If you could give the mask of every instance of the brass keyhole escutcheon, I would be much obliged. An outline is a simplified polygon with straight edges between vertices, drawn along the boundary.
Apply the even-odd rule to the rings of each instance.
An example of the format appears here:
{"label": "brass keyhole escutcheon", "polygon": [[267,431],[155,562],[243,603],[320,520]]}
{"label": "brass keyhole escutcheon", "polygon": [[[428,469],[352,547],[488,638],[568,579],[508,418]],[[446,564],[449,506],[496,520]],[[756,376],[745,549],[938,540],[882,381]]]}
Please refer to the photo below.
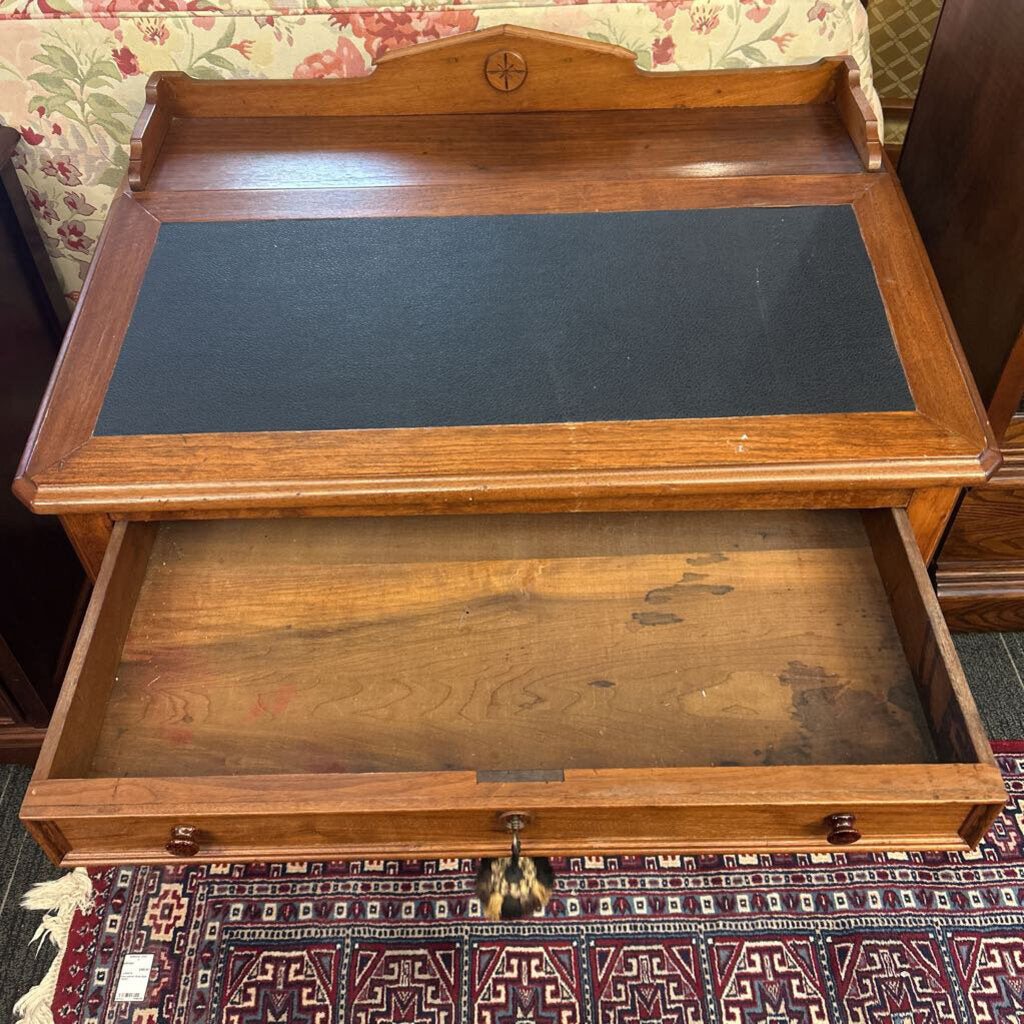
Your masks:
{"label": "brass keyhole escutcheon", "polygon": [[503,50],[490,54],[485,61],[484,71],[486,79],[490,85],[498,91],[511,92],[521,87],[527,77],[527,65],[525,59],[518,53],[508,50]]}
{"label": "brass keyhole escutcheon", "polygon": [[512,854],[514,858],[518,858],[521,848],[521,831],[526,828],[530,821],[530,815],[525,812],[505,812],[499,815],[499,822],[506,830],[512,834]]}

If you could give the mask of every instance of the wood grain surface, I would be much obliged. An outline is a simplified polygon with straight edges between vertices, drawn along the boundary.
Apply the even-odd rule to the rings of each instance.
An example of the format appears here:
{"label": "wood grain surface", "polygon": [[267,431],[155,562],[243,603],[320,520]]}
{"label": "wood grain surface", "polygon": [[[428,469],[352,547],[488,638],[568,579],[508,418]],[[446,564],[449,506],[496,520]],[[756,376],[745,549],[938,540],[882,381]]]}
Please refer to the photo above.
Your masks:
{"label": "wood grain surface", "polygon": [[1024,326],[1024,295],[1020,271],[1024,256],[1024,173],[1024,105],[1019,101],[1024,87],[1024,8],[1016,4],[1004,5],[985,0],[964,0],[943,6],[900,159],[899,175],[985,405],[996,397],[1003,374],[1010,368],[1015,380],[1017,402],[1024,386],[1023,365],[1012,366],[1012,354]]}
{"label": "wood grain surface", "polygon": [[66,864],[159,863],[169,860],[164,847],[174,824],[192,823],[199,827],[200,860],[295,859],[320,857],[500,855],[509,845],[499,814],[514,809],[528,811],[531,819],[525,838],[528,850],[541,854],[594,853],[828,851],[826,817],[835,812],[854,813],[865,837],[857,850],[967,849],[981,838],[976,824],[998,812],[1006,798],[998,768],[991,764],[784,766],[622,770],[568,770],[563,783],[479,782],[473,773],[346,774],[129,779],[32,779],[21,818],[53,858]]}
{"label": "wood grain surface", "polygon": [[[245,79],[202,81],[178,72],[156,72],[147,84],[147,102],[133,132],[128,179],[134,191],[148,189],[172,120],[179,118],[268,118],[281,119],[463,114],[698,109],[818,106],[830,108],[843,126],[864,168],[879,171],[881,153],[877,122],[861,88],[859,67],[851,56],[825,58],[810,66],[652,73],[638,69],[635,54],[625,48],[575,37],[506,25],[402,49],[379,57],[371,75],[338,81],[260,81],[256,88]],[[506,93],[489,86],[484,69],[497,49],[512,44],[527,71],[522,87]]]}
{"label": "wood grain surface", "polygon": [[[199,828],[197,860],[225,861],[375,857],[499,856],[508,853],[508,835],[498,822],[501,811],[529,808],[531,822],[523,837],[526,851],[543,855],[684,852],[695,853],[828,852],[826,817],[833,812],[853,813],[864,836],[856,851],[966,850],[977,841],[974,820],[979,796],[992,796],[996,812],[1005,798],[997,768],[986,765],[898,766],[759,768],[756,786],[734,784],[753,770],[737,768],[677,769],[668,785],[655,769],[617,785],[608,773],[588,773],[592,779],[569,778],[563,785],[537,786],[526,801],[509,790],[487,792],[458,775],[391,776],[391,799],[367,786],[366,799],[353,800],[347,783],[373,776],[260,776],[244,779],[248,804],[230,810],[217,801],[210,779],[132,780],[118,786],[110,780],[59,783],[59,790],[79,803],[63,812],[50,803],[56,824],[36,816],[52,797],[55,784],[33,786],[26,824],[56,860],[66,865],[168,863],[165,847],[173,827],[187,821]],[[144,798],[146,804],[91,804],[98,812],[90,815],[85,808],[116,786],[114,797]],[[311,786],[319,781],[317,799],[307,799]],[[359,811],[347,813],[353,802],[365,805]],[[588,799],[587,788],[601,796]],[[331,805],[320,811],[312,803]]]}
{"label": "wood grain surface", "polygon": [[106,511],[122,515],[248,509],[259,515],[265,509],[328,507],[350,514],[549,509],[591,511],[619,508],[627,500],[685,503],[688,497],[717,493],[719,508],[754,494],[768,505],[786,502],[786,493],[881,491],[985,478],[990,465],[977,448],[915,413],[884,413],[605,423],[553,424],[380,430],[148,436],[94,438],[58,464],[18,480],[16,492],[38,512]]}
{"label": "wood grain surface", "polygon": [[[1011,415],[1001,438],[1002,466],[985,485],[967,491],[945,538],[935,569],[935,582],[941,605],[951,629],[959,631],[1024,631],[1024,414]],[[1009,405],[1008,395],[1013,393],[1010,368],[1002,376],[996,400]],[[1014,361],[1024,362],[1024,338],[1014,349]],[[1005,422],[1007,412],[997,408],[997,415]]]}
{"label": "wood grain surface", "polygon": [[61,524],[87,574],[94,582],[99,573],[112,530],[112,519],[102,512],[70,514],[60,517]]}
{"label": "wood grain surface", "polygon": [[862,164],[834,107],[821,105],[703,110],[590,111],[463,115],[451,114],[346,118],[304,117],[284,122],[270,118],[178,118],[171,123],[147,192],[215,190],[228,178],[255,189],[395,186],[434,183],[478,185],[489,179],[598,180],[613,178],[677,178],[775,174],[847,174],[861,172]]}
{"label": "wood grain surface", "polygon": [[953,628],[969,630],[1012,630],[1024,628],[1024,455],[1010,436],[1024,389],[1024,289],[1020,267],[1024,264],[1024,105],[1020,100],[1024,87],[1024,7],[979,0],[943,4],[900,159],[899,174],[925,246],[1003,454],[1004,464],[988,484],[974,486],[961,504],[937,559],[935,578],[944,612]]}
{"label": "wood grain surface", "polygon": [[103,719],[101,711],[115,682],[117,668],[156,531],[154,526],[143,524],[130,529],[120,523],[114,530],[68,667],[67,676],[55,709],[52,722],[36,766],[37,775],[73,775],[81,772],[95,747]]}
{"label": "wood grain surface", "polygon": [[131,624],[90,773],[95,776],[248,773],[548,769],[739,764],[927,762],[935,757],[860,517],[856,513],[777,513],[202,522],[161,525]]}
{"label": "wood grain surface", "polygon": [[966,494],[943,546],[936,568],[936,586],[943,611],[951,628],[959,631],[1024,630],[1024,494],[1019,430],[1024,421],[1014,419],[1009,437],[1004,439],[1009,457],[991,485],[969,490]]}
{"label": "wood grain surface", "polygon": [[929,564],[934,556],[941,542],[950,519],[957,507],[963,492],[958,487],[918,488],[913,494],[907,508],[912,523],[917,544],[925,564]]}
{"label": "wood grain surface", "polygon": [[[309,187],[300,185],[310,174],[330,175],[330,170],[314,171],[315,153],[293,175],[291,187],[261,188],[250,185],[248,175],[236,176],[233,188],[149,191],[135,195],[135,203],[161,221],[213,221],[217,220],[403,216],[447,216],[527,213],[569,213],[769,206],[822,205],[853,202],[880,179],[869,175],[825,172],[774,176],[767,166],[762,173],[725,177],[673,174],[667,166],[659,177],[656,169],[625,174],[611,169],[606,174],[540,177],[526,173],[486,176],[483,181],[460,181],[459,168],[453,169],[454,183],[444,181],[439,164],[430,169],[433,179],[415,186],[395,188],[387,184]],[[267,174],[281,175],[284,166],[276,165],[266,170]],[[232,161],[231,152],[222,152],[219,159]],[[406,175],[414,168],[407,164]]]}
{"label": "wood grain surface", "polygon": [[976,708],[916,542],[908,513],[902,510],[887,512],[872,510],[864,513],[863,520],[907,660],[918,686],[920,702],[924,709],[941,761],[995,763],[984,725]]}
{"label": "wood grain surface", "polygon": [[[178,72],[158,72],[148,81],[147,104],[133,134],[133,169],[142,169],[147,150],[160,141],[159,126],[154,126],[151,111],[163,108],[174,117],[216,117],[391,116],[463,113],[747,107],[834,104],[841,93],[854,98],[860,91],[856,61],[844,56],[825,58],[809,65],[684,72],[645,72],[636,65],[636,54],[624,47],[508,24],[397,50],[377,58],[372,74],[341,80],[200,80]],[[485,63],[494,52],[511,45],[524,57],[529,71],[523,87],[512,92],[499,92],[490,87],[484,76]],[[868,137],[870,108],[855,101],[861,119],[852,119],[851,128]]]}

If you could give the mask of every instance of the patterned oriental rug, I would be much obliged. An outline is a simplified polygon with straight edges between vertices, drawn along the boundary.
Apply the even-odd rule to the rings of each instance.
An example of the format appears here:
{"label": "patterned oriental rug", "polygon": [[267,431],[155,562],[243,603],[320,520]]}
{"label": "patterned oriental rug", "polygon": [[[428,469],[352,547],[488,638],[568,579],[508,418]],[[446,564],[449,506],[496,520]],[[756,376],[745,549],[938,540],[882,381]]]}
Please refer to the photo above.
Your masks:
{"label": "patterned oriental rug", "polygon": [[[495,925],[482,920],[472,892],[474,864],[470,861],[317,863],[119,868],[67,875],[47,921],[59,954],[50,981],[22,1002],[24,1021],[52,1019],[61,1024],[214,1024],[592,1024],[1024,1024],[1024,743],[996,747],[1012,801],[982,847],[973,854],[723,856],[566,858],[559,863],[555,893],[543,918]],[[129,953],[153,953],[148,988],[136,1002],[115,1001],[121,966]],[[46,890],[29,895],[45,907]]]}

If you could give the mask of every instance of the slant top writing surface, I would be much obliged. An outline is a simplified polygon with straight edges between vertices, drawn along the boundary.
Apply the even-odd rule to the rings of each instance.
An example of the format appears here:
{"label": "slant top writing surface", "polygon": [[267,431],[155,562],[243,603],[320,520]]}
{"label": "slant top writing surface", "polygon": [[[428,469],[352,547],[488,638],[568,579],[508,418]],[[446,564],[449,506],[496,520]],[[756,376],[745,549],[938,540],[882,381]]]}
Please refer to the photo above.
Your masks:
{"label": "slant top writing surface", "polygon": [[849,205],[620,213],[175,223],[162,224],[95,431],[115,435],[382,428],[898,411],[914,407],[856,219]]}

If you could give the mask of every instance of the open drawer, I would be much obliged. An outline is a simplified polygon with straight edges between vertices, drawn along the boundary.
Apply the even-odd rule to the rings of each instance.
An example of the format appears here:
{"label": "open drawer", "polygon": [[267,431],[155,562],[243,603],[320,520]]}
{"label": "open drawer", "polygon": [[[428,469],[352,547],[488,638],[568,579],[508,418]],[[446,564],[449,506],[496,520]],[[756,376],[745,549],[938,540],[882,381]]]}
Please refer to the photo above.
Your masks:
{"label": "open drawer", "polygon": [[502,815],[525,815],[524,848],[531,853],[818,850],[849,841],[864,849],[964,849],[976,843],[1003,805],[1004,788],[902,510],[838,510],[217,520],[117,524],[21,817],[53,858],[66,864],[306,857],[484,855],[507,848]]}

